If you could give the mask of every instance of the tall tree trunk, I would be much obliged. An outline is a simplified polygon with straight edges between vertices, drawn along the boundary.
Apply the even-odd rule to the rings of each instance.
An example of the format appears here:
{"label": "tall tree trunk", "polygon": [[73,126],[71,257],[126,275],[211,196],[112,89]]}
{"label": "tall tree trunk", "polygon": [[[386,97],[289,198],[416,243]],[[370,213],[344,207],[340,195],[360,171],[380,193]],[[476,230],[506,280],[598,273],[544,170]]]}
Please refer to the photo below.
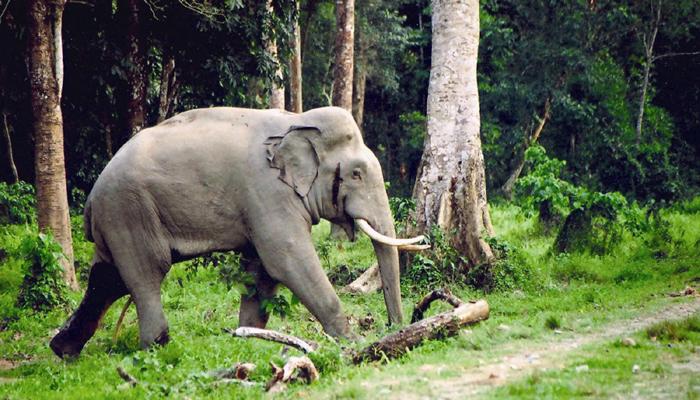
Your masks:
{"label": "tall tree trunk", "polygon": [[[354,45],[354,0],[336,0],[335,4],[336,26],[336,31],[334,51],[333,85],[332,96],[332,105],[343,108],[349,112],[352,112],[353,69]],[[347,236],[343,228],[335,224],[331,224],[331,237],[338,239],[346,239]]]}
{"label": "tall tree trunk", "polygon": [[3,118],[3,128],[4,138],[6,149],[6,155],[7,163],[11,173],[12,179],[12,183],[18,183],[19,179],[16,167],[14,160],[10,129],[7,120],[7,115],[4,111],[2,114]]}
{"label": "tall tree trunk", "polygon": [[483,234],[493,235],[486,195],[484,162],[479,132],[480,122],[477,76],[477,62],[479,35],[479,0],[432,0],[432,62],[428,93],[427,112],[428,117],[426,142],[413,194],[416,201],[415,222],[419,231],[424,231],[429,226],[436,224],[448,232],[457,231],[452,238],[452,245],[467,258],[471,265],[489,261],[493,256],[490,246],[484,241]]}
{"label": "tall tree trunk", "polygon": [[120,113],[122,120],[123,136],[118,146],[120,146],[144,127],[145,123],[146,92],[148,79],[146,68],[145,46],[146,46],[142,24],[144,19],[143,4],[142,0],[118,0],[118,10],[120,23],[124,30],[122,47],[124,56],[125,78],[122,89]]}
{"label": "tall tree trunk", "polygon": [[[276,65],[275,76],[271,86],[269,100],[269,108],[285,110],[285,99],[284,86],[281,84],[283,77],[282,65],[279,59],[276,41],[273,34],[264,39],[267,51],[270,56],[274,61]],[[274,11],[273,10],[272,0],[268,0],[266,5],[268,14],[272,15]]]}
{"label": "tall tree trunk", "polygon": [[336,0],[336,31],[334,51],[334,59],[332,104],[345,109],[349,112],[352,112],[353,61],[354,53],[354,0]]}
{"label": "tall tree trunk", "polygon": [[164,49],[160,81],[159,102],[157,124],[167,119],[171,110],[175,95],[176,82],[175,59],[173,55],[168,51]]}
{"label": "tall tree trunk", "polygon": [[355,66],[355,72],[353,82],[353,98],[352,111],[354,119],[362,132],[364,133],[363,127],[364,107],[367,72],[366,44],[363,40],[363,36],[360,30],[358,28],[357,35],[358,42]]}
{"label": "tall tree trunk", "polygon": [[656,11],[655,18],[652,24],[651,30],[648,35],[643,34],[643,40],[645,55],[643,78],[640,94],[639,104],[637,116],[635,134],[636,132],[636,144],[638,147],[641,142],[645,106],[651,70],[654,60],[654,46],[661,19],[661,2],[660,0],[656,6]]}
{"label": "tall tree trunk", "polygon": [[521,173],[525,163],[525,153],[531,145],[537,142],[546,124],[550,117],[551,103],[552,97],[550,96],[545,101],[543,108],[542,116],[538,118],[538,124],[532,133],[527,136],[524,142],[522,153],[519,156],[516,164],[508,178],[501,188],[501,191],[506,198],[511,199],[515,183]]}
{"label": "tall tree trunk", "polygon": [[72,241],[67,194],[63,139],[63,124],[60,104],[63,74],[61,26],[63,8],[66,1],[58,0],[49,1],[41,0],[31,0],[28,6],[28,70],[31,92],[31,102],[34,119],[35,159],[38,223],[40,231],[51,231],[54,237],[61,246],[65,256],[63,262],[65,283],[72,289],[77,290],[78,286],[73,265],[73,256]]}
{"label": "tall tree trunk", "polygon": [[290,111],[297,113],[303,113],[302,82],[302,68],[301,39],[299,21],[299,0],[296,1],[297,13],[297,18],[294,19],[292,23],[292,29],[293,31],[291,40],[292,42],[290,47],[293,49],[292,56],[290,60]]}

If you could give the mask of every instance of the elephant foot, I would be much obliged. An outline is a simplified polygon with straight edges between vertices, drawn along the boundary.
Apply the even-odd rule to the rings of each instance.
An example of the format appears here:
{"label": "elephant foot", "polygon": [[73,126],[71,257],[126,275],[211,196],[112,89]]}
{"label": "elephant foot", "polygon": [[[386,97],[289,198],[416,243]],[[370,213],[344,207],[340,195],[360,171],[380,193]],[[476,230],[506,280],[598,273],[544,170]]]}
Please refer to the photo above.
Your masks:
{"label": "elephant foot", "polygon": [[167,328],[154,338],[150,340],[146,340],[142,339],[141,344],[142,349],[146,349],[157,346],[165,346],[170,341],[169,332]]}
{"label": "elephant foot", "polygon": [[57,335],[53,337],[49,344],[53,352],[59,357],[63,359],[75,358],[80,354],[85,344],[86,343],[79,340],[76,340],[70,332],[66,330],[61,330]]}

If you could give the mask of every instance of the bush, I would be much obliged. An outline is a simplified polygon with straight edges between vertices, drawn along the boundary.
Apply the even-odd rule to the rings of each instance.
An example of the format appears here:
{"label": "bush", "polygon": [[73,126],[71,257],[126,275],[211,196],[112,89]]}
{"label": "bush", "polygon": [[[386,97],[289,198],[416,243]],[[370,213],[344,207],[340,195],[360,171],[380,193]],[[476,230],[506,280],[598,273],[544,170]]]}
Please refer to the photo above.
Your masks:
{"label": "bush", "polygon": [[466,275],[466,282],[476,288],[480,288],[488,292],[496,290],[508,290],[521,289],[531,284],[533,280],[532,274],[520,252],[508,243],[496,238],[487,238],[486,240],[493,252],[495,258],[489,263],[484,263],[471,268]]}
{"label": "bush", "polygon": [[417,254],[415,256],[405,275],[406,279],[415,287],[427,289],[435,289],[450,285],[463,280],[463,271],[462,266],[468,263],[450,244],[449,235],[447,234],[436,225],[433,225],[425,239],[431,245],[431,249]]}
{"label": "bush", "polygon": [[56,242],[50,234],[28,232],[14,255],[17,259],[24,260],[24,278],[19,293],[17,301],[18,306],[32,309],[36,311],[46,311],[67,304],[67,289],[63,277],[63,267],[60,260],[64,257],[61,246]]}
{"label": "bush", "polygon": [[36,203],[34,187],[28,183],[20,182],[13,184],[8,184],[4,182],[0,182],[0,224],[25,224],[30,223],[36,220]]}

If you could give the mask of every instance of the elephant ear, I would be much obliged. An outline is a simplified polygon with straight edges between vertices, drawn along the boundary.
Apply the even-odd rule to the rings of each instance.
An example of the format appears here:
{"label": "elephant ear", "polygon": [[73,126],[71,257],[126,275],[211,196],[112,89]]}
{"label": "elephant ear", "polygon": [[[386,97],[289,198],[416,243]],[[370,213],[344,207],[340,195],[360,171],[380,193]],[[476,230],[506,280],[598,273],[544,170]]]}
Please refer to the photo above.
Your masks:
{"label": "elephant ear", "polygon": [[318,174],[319,158],[315,145],[320,138],[321,132],[317,127],[309,126],[291,126],[283,135],[268,137],[264,143],[267,147],[267,157],[270,167],[281,170],[278,178],[294,189],[299,196],[304,197],[308,194]]}

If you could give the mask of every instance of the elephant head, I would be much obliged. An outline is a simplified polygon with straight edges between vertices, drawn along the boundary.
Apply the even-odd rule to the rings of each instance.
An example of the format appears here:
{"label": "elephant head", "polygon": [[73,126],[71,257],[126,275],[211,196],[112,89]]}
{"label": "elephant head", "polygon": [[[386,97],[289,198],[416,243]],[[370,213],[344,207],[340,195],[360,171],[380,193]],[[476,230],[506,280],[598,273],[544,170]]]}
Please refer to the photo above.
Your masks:
{"label": "elephant head", "polygon": [[410,239],[396,239],[393,221],[379,161],[369,148],[364,144],[361,134],[351,115],[341,108],[330,107],[312,110],[299,116],[299,123],[291,126],[279,135],[270,137],[266,141],[268,159],[271,167],[279,169],[279,179],[294,189],[314,223],[324,218],[342,226],[353,240],[357,226],[371,237],[379,266],[383,290],[390,323],[402,323],[401,297],[399,283],[399,266],[397,246],[412,244],[421,241],[422,237]]}

